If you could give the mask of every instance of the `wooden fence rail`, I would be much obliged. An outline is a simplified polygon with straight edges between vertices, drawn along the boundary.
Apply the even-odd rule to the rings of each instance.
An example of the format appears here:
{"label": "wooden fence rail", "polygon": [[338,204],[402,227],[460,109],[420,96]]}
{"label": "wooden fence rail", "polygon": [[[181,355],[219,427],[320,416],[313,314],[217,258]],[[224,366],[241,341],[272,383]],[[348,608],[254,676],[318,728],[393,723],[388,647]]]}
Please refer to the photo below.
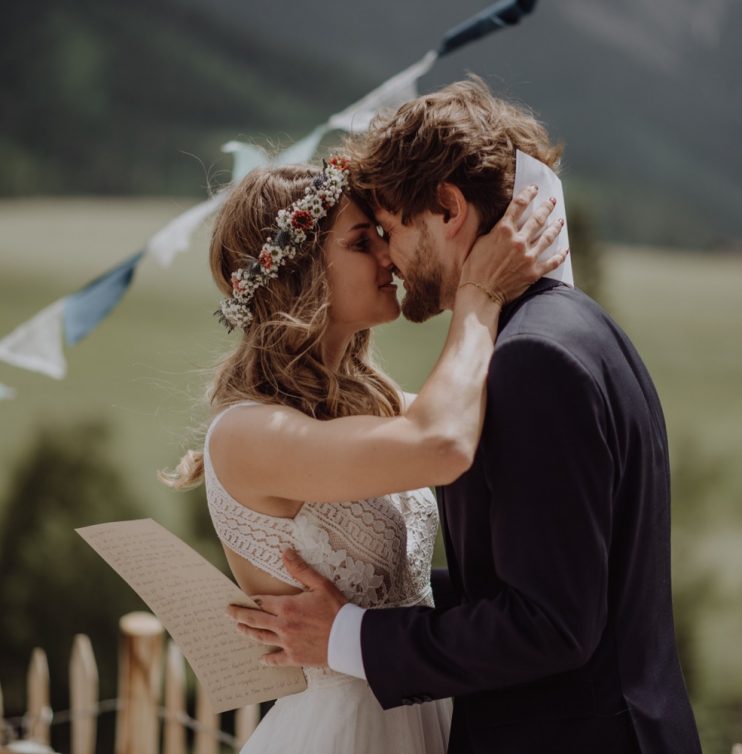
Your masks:
{"label": "wooden fence rail", "polygon": [[[53,716],[49,699],[50,678],[46,654],[40,647],[33,650],[27,675],[27,711],[23,719],[23,750],[27,751],[32,742],[40,752],[50,752],[50,725],[70,719],[70,754],[95,754],[98,715],[107,709],[116,709],[116,724],[115,754],[158,754],[161,733],[163,754],[187,754],[187,729],[194,729],[193,754],[218,754],[220,742],[229,744],[238,752],[255,729],[260,717],[259,704],[235,711],[235,736],[223,732],[220,727],[220,715],[215,713],[201,687],[197,683],[195,719],[188,717],[186,703],[186,668],[184,658],[175,644],[170,640],[164,653],[164,629],[155,616],[141,611],[123,616],[120,621],[120,648],[117,699],[100,703],[98,670],[92,645],[88,637],[81,634],[74,637],[69,666],[70,711]],[[10,754],[20,748],[20,743],[11,741],[4,716],[2,690],[0,686],[0,754]]]}
{"label": "wooden fence rail", "polygon": [[[195,721],[188,716],[186,705],[186,670],[184,658],[175,644],[169,640],[163,659],[164,630],[158,620],[149,613],[138,612],[124,615],[120,621],[119,685],[116,701],[100,704],[97,666],[92,645],[87,635],[78,634],[74,639],[69,668],[71,754],[96,754],[97,718],[101,711],[112,708],[117,710],[115,754],[158,754],[162,720],[162,754],[187,754],[186,728],[194,731],[193,754],[219,754],[219,742],[229,742],[238,753],[261,719],[259,704],[236,710],[233,737],[220,730],[220,716],[214,712],[201,687],[197,685]],[[49,752],[50,728],[54,718],[49,701],[50,680],[46,653],[37,647],[32,654],[27,675],[27,711],[24,717],[24,751],[30,752],[30,743],[38,744],[38,753]],[[2,690],[0,686],[0,754],[12,754],[19,749],[3,735],[10,729],[5,723]],[[742,743],[733,745],[731,754],[742,754]],[[161,691],[165,697],[161,704]]]}

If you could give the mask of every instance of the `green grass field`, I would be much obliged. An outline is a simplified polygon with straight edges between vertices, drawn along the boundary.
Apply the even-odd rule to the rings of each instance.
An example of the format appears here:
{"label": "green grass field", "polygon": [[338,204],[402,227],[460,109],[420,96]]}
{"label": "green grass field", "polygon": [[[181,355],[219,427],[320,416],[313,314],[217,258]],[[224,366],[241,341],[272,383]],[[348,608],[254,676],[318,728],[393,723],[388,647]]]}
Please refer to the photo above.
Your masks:
{"label": "green grass field", "polygon": [[[710,579],[693,639],[694,690],[712,705],[719,699],[742,701],[742,655],[738,652],[742,626],[742,478],[742,256],[649,249],[605,247],[603,258],[604,304],[633,339],[655,379],[665,410],[670,434],[677,499],[675,542],[675,583],[681,587],[708,573]],[[0,363],[0,382],[18,389],[15,401],[0,401],[0,501],[5,495],[11,470],[43,426],[101,417],[109,419],[115,430],[113,450],[128,480],[150,514],[165,524],[178,526],[180,498],[156,482],[155,470],[174,464],[205,414],[201,397],[212,365],[231,343],[212,315],[219,297],[209,278],[206,256],[207,230],[201,230],[189,252],[179,257],[170,269],[162,269],[152,260],[145,260],[130,291],[115,312],[83,343],[67,351],[70,372],[64,381],[56,381]],[[149,235],[187,206],[186,200],[78,200],[0,201],[0,337],[53,300],[72,291],[140,247]],[[445,315],[421,327],[400,321],[379,329],[377,340],[380,357],[390,373],[408,390],[417,390],[434,361],[448,322]],[[701,475],[710,467],[714,472],[697,499],[683,480]]]}

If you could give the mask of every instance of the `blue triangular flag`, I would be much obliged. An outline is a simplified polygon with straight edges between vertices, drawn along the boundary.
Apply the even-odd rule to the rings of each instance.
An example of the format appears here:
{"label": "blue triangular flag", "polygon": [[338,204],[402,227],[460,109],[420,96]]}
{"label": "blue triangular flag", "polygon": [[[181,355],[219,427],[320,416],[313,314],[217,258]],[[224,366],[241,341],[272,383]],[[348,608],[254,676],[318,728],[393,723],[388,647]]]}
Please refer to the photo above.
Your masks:
{"label": "blue triangular flag", "polygon": [[144,255],[144,251],[140,251],[117,266],[99,277],[77,292],[66,297],[63,314],[65,339],[69,345],[75,345],[87,336],[106,316],[114,308],[130,285],[136,266]]}
{"label": "blue triangular flag", "polygon": [[518,23],[523,16],[531,12],[536,4],[537,0],[500,0],[447,32],[438,50],[439,58],[464,45],[482,37],[498,29]]}

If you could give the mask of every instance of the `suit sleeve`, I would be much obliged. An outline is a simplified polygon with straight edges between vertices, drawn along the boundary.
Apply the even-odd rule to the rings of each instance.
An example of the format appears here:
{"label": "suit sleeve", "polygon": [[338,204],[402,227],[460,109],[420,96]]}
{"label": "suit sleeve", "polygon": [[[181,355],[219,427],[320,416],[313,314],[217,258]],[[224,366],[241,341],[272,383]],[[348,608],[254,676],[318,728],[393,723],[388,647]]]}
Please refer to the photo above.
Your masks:
{"label": "suit sleeve", "polygon": [[459,604],[460,600],[453,587],[448,569],[442,568],[432,569],[431,576],[431,584],[433,592],[434,603],[437,608],[449,608]]}
{"label": "suit sleeve", "polygon": [[561,346],[538,336],[520,335],[509,339],[495,351],[488,378],[488,404],[478,463],[483,463],[490,499],[490,532],[473,532],[475,537],[484,537],[501,584],[493,589],[493,596],[446,609],[418,607],[368,610],[361,625],[361,640],[364,665],[371,688],[384,708],[526,683],[584,665],[596,647],[606,622],[608,558],[611,533],[611,506],[614,469],[607,439],[607,413],[604,398],[589,371]]}

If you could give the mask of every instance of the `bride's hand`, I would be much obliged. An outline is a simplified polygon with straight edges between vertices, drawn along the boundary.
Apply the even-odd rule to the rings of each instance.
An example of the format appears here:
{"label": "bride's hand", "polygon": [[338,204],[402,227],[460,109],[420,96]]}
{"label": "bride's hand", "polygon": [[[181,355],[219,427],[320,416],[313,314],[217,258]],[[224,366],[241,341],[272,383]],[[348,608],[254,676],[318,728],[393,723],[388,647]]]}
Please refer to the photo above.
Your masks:
{"label": "bride's hand", "polygon": [[535,198],[538,190],[534,185],[522,190],[511,202],[504,215],[491,231],[477,239],[462,267],[460,285],[475,284],[503,303],[511,301],[519,296],[533,283],[562,264],[569,251],[566,249],[540,262],[539,257],[557,238],[565,222],[561,217],[548,222],[556,205],[555,200],[549,199],[542,203],[524,223],[522,218],[527,208]]}

